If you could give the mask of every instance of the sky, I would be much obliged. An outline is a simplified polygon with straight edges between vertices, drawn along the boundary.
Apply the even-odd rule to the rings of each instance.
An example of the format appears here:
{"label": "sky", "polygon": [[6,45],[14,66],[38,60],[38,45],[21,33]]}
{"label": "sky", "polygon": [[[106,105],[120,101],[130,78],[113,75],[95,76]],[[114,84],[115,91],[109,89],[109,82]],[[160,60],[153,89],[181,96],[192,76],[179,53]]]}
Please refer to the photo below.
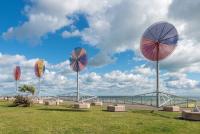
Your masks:
{"label": "sky", "polygon": [[13,70],[16,65],[20,65],[22,72],[21,80],[18,85],[27,84],[31,84],[38,87],[38,80],[34,73],[34,64],[39,59],[45,60],[46,70],[41,82],[41,95],[66,95],[76,89],[76,74],[70,67],[69,58],[72,52],[75,47],[83,47],[87,52],[88,64],[84,70],[80,72],[80,91],[96,95],[133,95],[155,91],[155,63],[144,58],[140,51],[140,40],[146,28],[156,22],[162,21],[166,21],[174,25],[177,29],[179,36],[179,40],[175,51],[168,57],[160,62],[160,86],[161,90],[178,95],[183,95],[200,96],[200,55],[199,51],[200,47],[200,32],[199,28],[200,14],[199,15],[200,0],[189,1],[173,0],[142,0],[138,1],[128,0],[9,0],[0,0],[0,86],[0,95],[11,95],[15,94],[15,82],[13,76]]}

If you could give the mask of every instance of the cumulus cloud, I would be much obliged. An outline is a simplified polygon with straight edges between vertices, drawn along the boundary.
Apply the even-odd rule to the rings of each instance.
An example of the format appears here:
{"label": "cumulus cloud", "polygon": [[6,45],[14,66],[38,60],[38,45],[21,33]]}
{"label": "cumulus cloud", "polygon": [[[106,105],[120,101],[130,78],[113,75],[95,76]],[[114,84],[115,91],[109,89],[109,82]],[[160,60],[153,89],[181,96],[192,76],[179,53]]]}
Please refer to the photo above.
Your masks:
{"label": "cumulus cloud", "polygon": [[198,42],[191,40],[183,40],[181,41],[180,41],[176,49],[172,55],[171,55],[167,58],[165,60],[161,61],[161,68],[163,68],[172,71],[177,71],[185,73],[190,72],[199,72],[200,68],[200,55],[199,51],[200,47]]}
{"label": "cumulus cloud", "polygon": [[[1,90],[4,90],[0,93],[5,94],[14,94],[15,92],[15,83],[13,75],[14,68],[17,64],[18,65],[21,67],[22,76],[21,74],[21,79],[19,83],[20,85],[23,84],[32,84],[37,87],[38,85],[38,80],[34,72],[34,65],[38,58],[32,59],[26,59],[26,57],[21,55],[10,55],[0,54],[0,66],[1,68],[0,73],[2,74],[0,77],[0,81],[2,81],[1,85],[0,83]],[[70,82],[71,81],[67,79],[69,78],[64,75],[66,75],[70,76],[71,75],[73,76],[71,69],[69,67],[69,61],[66,61],[59,64],[54,65],[50,64],[46,61],[45,60],[46,70],[45,74],[41,81],[42,84],[41,85],[44,90],[49,89],[54,90],[52,89],[57,89],[60,87],[64,87],[66,83]]]}
{"label": "cumulus cloud", "polygon": [[[137,1],[127,0],[57,0],[38,0],[36,1],[32,1],[24,7],[24,12],[27,17],[27,21],[18,26],[11,26],[7,31],[3,33],[3,37],[6,39],[14,38],[18,40],[27,40],[36,43],[43,37],[50,33],[54,33],[59,30],[63,30],[62,35],[60,35],[64,38],[79,37],[85,42],[92,46],[96,47],[101,51],[89,60],[89,65],[97,67],[100,67],[107,64],[111,64],[117,60],[114,56],[114,54],[124,52],[129,49],[133,50],[136,55],[140,55],[139,48],[140,37],[146,28],[153,23],[161,20],[168,21],[174,24],[178,30],[180,36],[180,40],[176,49],[173,54],[161,62],[161,68],[176,74],[170,74],[162,73],[161,76],[163,80],[163,88],[182,89],[195,89],[199,88],[199,82],[187,78],[187,72],[199,72],[200,68],[199,49],[199,19],[200,17],[198,11],[199,1],[197,0],[193,1],[195,2],[175,0],[154,0],[150,1],[144,0]],[[149,89],[154,89],[153,85],[155,84],[152,74],[153,70],[147,64],[142,66],[136,67],[133,70],[125,72],[119,71],[114,71],[106,74],[88,73],[80,77],[81,88],[102,94],[106,91],[111,94],[115,93],[112,89],[116,89],[118,93],[125,93],[129,91],[133,93],[140,91],[149,91]],[[49,64],[46,60],[47,68],[45,76],[44,75],[45,81],[41,81],[46,87],[53,89],[47,92],[54,94],[59,88],[61,94],[70,89],[74,89],[73,73],[69,67],[69,62],[67,61],[55,65]],[[24,82],[30,82],[37,83],[37,81],[33,82],[34,75],[32,72],[32,66],[37,59],[28,59],[24,56],[18,55],[6,55],[0,54],[0,66],[4,69],[0,70],[4,74],[0,76],[0,79],[6,83],[5,85],[1,85],[2,89],[11,88],[12,86],[12,73],[7,73],[16,65],[21,65],[27,77],[22,78]],[[79,14],[82,14],[85,18],[89,26],[80,30],[74,26]],[[141,55],[140,57],[136,57],[133,59],[141,61]],[[68,26],[76,28],[68,30]],[[6,67],[10,64],[10,68]]]}
{"label": "cumulus cloud", "polygon": [[38,43],[40,37],[41,37],[48,33],[54,33],[59,29],[66,25],[68,25],[72,23],[69,19],[63,19],[59,18],[56,16],[52,16],[47,14],[39,13],[37,14],[31,14],[27,17],[29,17],[29,21],[24,23],[22,26],[14,28],[13,27],[9,28],[7,32],[5,33],[3,33],[3,37],[7,39],[14,38],[18,40],[26,40],[31,42],[32,43]]}
{"label": "cumulus cloud", "polygon": [[115,62],[116,58],[110,56],[108,53],[104,52],[102,52],[98,53],[95,57],[90,58],[89,63],[89,65],[95,67],[99,67],[103,66],[107,64],[111,64]]}
{"label": "cumulus cloud", "polygon": [[[138,48],[138,44],[140,36],[144,30],[147,25],[153,22],[165,19],[168,11],[168,6],[171,2],[167,0],[161,1],[163,2],[157,0],[149,1],[144,0],[140,1],[125,0],[83,0],[85,1],[79,0],[51,0],[53,1],[45,0],[39,0],[37,1],[33,1],[23,9],[28,20],[21,25],[16,27],[10,27],[7,32],[3,33],[3,37],[7,39],[14,38],[21,40],[27,40],[31,41],[36,42],[41,38],[49,33],[55,33],[56,31],[65,27],[73,25],[76,20],[76,15],[80,14],[84,14],[89,26],[81,31],[80,32],[78,28],[73,31],[69,31],[65,30],[62,34],[62,36],[67,38],[76,36],[80,36],[84,42],[86,42],[93,46],[95,46],[100,49],[100,53],[103,52],[103,54],[99,54],[94,58],[101,60],[92,61],[90,62],[95,62],[99,61],[99,63],[90,63],[92,64],[101,66],[107,64],[111,63],[113,54],[126,51],[128,49],[134,50]],[[102,61],[100,55],[105,55],[106,60]]]}
{"label": "cumulus cloud", "polygon": [[169,57],[162,61],[161,62],[161,68],[163,68],[169,71],[186,73],[190,72],[194,72],[199,73],[200,67],[200,61],[199,57],[200,57],[198,50],[200,49],[199,37],[200,33],[198,29],[199,25],[199,21],[200,17],[198,13],[198,8],[200,5],[200,1],[196,0],[192,2],[191,1],[187,1],[173,0],[169,6],[168,10],[168,14],[167,18],[175,25],[178,30],[179,36],[180,38],[178,42],[178,45],[174,52]]}
{"label": "cumulus cloud", "polygon": [[[167,0],[161,1],[157,0],[149,1],[144,0],[140,1],[125,0],[83,0],[85,1],[77,0],[39,0],[28,3],[24,8],[24,12],[28,20],[21,25],[14,27],[10,27],[2,36],[7,39],[14,38],[21,40],[30,40],[34,42],[38,42],[38,40],[49,33],[55,33],[56,31],[68,26],[72,27],[77,20],[78,14],[83,14],[89,26],[80,30],[76,28],[69,30],[65,30],[61,33],[63,38],[79,37],[84,41],[97,48],[100,49],[99,53],[91,59],[89,64],[93,66],[101,66],[113,63],[116,59],[112,56],[116,53],[124,52],[129,49],[133,50],[136,55],[139,55],[139,41],[142,34],[145,29],[154,22],[162,20],[169,21],[177,27],[181,40],[175,52],[165,61],[161,64],[167,68],[168,66],[170,70],[188,70],[189,68],[193,68],[193,70],[199,70],[197,69],[199,59],[198,52],[191,56],[190,53],[197,50],[199,37],[198,23],[200,17],[198,13],[199,1],[197,0],[193,2],[176,0]],[[186,58],[189,60],[181,60]]]}
{"label": "cumulus cloud", "polygon": [[70,31],[65,31],[62,33],[62,37],[65,38],[76,37],[81,36],[81,35],[80,31],[76,30],[75,31],[69,32]]}
{"label": "cumulus cloud", "polygon": [[199,12],[200,2],[199,0],[195,0],[191,2],[192,1],[187,0],[183,1],[179,0],[173,0],[171,4],[170,5],[169,10],[169,14],[168,12],[169,17],[174,19],[176,21],[182,21],[180,22],[185,23],[185,29],[184,34],[188,35],[190,37],[188,38],[194,39],[199,41],[200,35],[199,26],[200,16]]}
{"label": "cumulus cloud", "polygon": [[[87,16],[88,24],[89,22],[89,27],[83,30],[82,35],[83,40],[90,43],[94,45],[101,50],[102,53],[106,53],[111,56],[115,53],[125,52],[127,49],[135,50],[136,54],[139,47],[139,43],[140,37],[147,26],[152,23],[158,21],[163,20],[166,18],[168,10],[168,6],[170,3],[170,1],[144,1],[146,0],[140,1],[135,1],[128,0],[124,1],[120,1],[120,3],[114,5],[108,8],[103,12],[98,13],[93,16]],[[110,57],[106,57],[109,59],[102,62],[98,64],[102,65],[110,63]],[[99,55],[101,54],[97,54],[96,59],[101,61]]]}
{"label": "cumulus cloud", "polygon": [[[89,94],[100,95],[134,95],[147,92],[155,91],[155,70],[145,65],[137,66],[132,69],[133,70],[127,71],[114,70],[104,74],[99,74],[95,72],[84,72],[84,71],[80,73],[80,88],[81,92],[88,92]],[[8,55],[0,54],[0,65],[1,69],[0,81],[1,81],[0,85],[1,95],[11,95],[15,94],[15,82],[13,76],[13,70],[16,65],[20,65],[21,67],[22,75],[19,85],[26,84],[32,84],[38,88],[38,80],[34,72],[34,65],[38,58],[32,59],[28,59],[22,55]],[[51,64],[45,61],[46,69],[45,73],[41,80],[41,95],[69,95],[68,93],[75,91],[76,87],[76,74],[71,70],[69,65],[69,61],[65,61],[57,64]],[[161,89],[168,91],[172,91],[177,94],[182,94],[183,90],[188,93],[197,92],[196,89],[198,89],[200,85],[198,81],[187,78],[186,74],[175,72],[177,73],[165,73],[161,74],[161,83],[160,81]]]}
{"label": "cumulus cloud", "polygon": [[82,0],[50,0],[52,1],[46,0],[38,0],[36,1],[31,1],[30,4],[26,5],[24,9],[24,12],[27,17],[27,21],[23,23],[23,24],[16,27],[10,27],[7,32],[3,33],[3,37],[6,39],[14,38],[18,40],[27,40],[37,44],[41,37],[42,37],[49,33],[54,33],[58,30],[71,24],[75,21],[75,17],[72,17],[77,13],[85,11],[89,14],[93,14],[98,11],[108,3],[106,1],[90,0],[80,1]]}
{"label": "cumulus cloud", "polygon": [[200,82],[198,81],[187,78],[187,75],[183,73],[177,72],[173,72],[171,73],[166,73],[161,76],[163,79],[163,83],[168,90],[175,94],[184,95],[196,95],[198,92],[199,94]]}

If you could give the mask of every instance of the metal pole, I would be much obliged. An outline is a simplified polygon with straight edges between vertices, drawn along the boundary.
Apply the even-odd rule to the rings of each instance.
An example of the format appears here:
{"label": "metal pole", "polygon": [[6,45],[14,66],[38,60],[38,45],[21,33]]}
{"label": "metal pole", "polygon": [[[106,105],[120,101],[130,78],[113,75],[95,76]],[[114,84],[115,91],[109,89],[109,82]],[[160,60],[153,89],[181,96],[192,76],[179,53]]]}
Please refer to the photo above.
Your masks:
{"label": "metal pole", "polygon": [[77,70],[77,102],[79,102],[79,72]]}
{"label": "metal pole", "polygon": [[18,84],[16,79],[16,94],[18,91]]}
{"label": "metal pole", "polygon": [[160,107],[160,103],[159,90],[159,44],[157,44],[157,54],[156,67],[156,107]]}
{"label": "metal pole", "polygon": [[39,85],[38,92],[38,96],[39,98],[40,90],[40,76],[39,79]]}

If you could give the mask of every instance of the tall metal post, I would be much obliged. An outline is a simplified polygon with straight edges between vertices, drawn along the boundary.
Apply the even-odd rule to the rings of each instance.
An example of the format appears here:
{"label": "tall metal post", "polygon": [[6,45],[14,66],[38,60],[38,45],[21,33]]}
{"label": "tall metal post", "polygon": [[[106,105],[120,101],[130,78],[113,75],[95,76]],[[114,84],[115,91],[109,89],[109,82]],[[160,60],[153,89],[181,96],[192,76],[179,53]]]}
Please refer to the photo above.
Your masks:
{"label": "tall metal post", "polygon": [[40,76],[39,79],[39,85],[38,92],[38,96],[39,98],[40,90]]}
{"label": "tall metal post", "polygon": [[18,91],[18,81],[16,79],[16,94]]}
{"label": "tall metal post", "polygon": [[77,70],[77,102],[79,102],[79,72]]}
{"label": "tall metal post", "polygon": [[160,102],[159,89],[159,44],[157,44],[157,54],[156,67],[156,107],[160,107]]}

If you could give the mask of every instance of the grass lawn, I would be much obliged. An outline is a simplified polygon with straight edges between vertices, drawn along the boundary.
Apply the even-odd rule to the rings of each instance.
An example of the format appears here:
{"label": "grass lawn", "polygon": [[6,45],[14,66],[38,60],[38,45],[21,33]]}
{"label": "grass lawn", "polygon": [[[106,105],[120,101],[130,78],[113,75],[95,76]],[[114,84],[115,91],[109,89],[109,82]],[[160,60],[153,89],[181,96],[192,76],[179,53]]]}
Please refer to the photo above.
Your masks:
{"label": "grass lawn", "polygon": [[117,133],[126,134],[158,134],[156,133],[165,134],[200,134],[200,122],[180,120],[175,117],[180,116],[180,113],[173,113],[160,111],[156,111],[152,112],[147,110],[137,110],[125,112],[118,113],[108,112],[99,107],[93,107],[88,111],[75,111],[72,109],[66,107],[68,106],[49,106],[37,105],[30,108],[16,107],[8,107],[9,103],[5,102],[0,102],[0,134],[33,134],[65,134],[63,133],[70,134],[119,134]]}

